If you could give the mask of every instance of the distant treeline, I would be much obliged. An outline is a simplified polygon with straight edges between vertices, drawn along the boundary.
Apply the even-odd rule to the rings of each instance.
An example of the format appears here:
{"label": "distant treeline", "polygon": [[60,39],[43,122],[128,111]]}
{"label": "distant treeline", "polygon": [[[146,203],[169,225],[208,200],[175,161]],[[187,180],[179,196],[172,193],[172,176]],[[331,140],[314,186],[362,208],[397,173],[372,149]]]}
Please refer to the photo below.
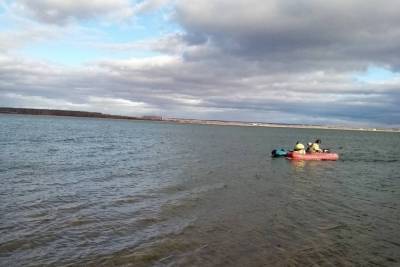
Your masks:
{"label": "distant treeline", "polygon": [[162,120],[162,116],[144,116],[140,117],[128,116],[113,115],[96,112],[77,111],[67,110],[40,109],[18,108],[0,107],[0,113],[13,114],[39,115],[60,116],[82,117],[103,118],[121,119],[136,120]]}

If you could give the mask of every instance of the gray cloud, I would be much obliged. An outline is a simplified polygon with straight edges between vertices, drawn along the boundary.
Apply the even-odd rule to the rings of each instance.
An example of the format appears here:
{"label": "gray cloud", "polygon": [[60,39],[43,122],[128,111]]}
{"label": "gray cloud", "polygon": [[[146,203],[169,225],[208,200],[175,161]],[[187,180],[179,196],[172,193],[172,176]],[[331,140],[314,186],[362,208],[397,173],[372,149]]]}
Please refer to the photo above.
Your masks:
{"label": "gray cloud", "polygon": [[[145,50],[158,52],[164,55],[150,58],[117,60],[111,59],[88,63],[84,66],[70,67],[24,59],[9,55],[0,56],[0,105],[77,109],[130,115],[157,114],[166,116],[237,120],[306,123],[362,124],[400,126],[400,80],[399,75],[388,81],[360,82],[355,77],[357,72],[365,70],[372,65],[397,70],[399,66],[400,36],[400,3],[389,1],[378,9],[372,1],[273,0],[267,1],[203,1],[177,1],[174,19],[184,28],[181,33],[170,34],[161,38],[133,43],[103,43],[92,45],[98,49],[116,51]],[[65,24],[71,19],[89,19],[99,14],[123,17],[117,10],[124,10],[124,1],[92,1],[80,10],[74,5],[68,8],[59,5],[62,1],[20,1],[37,20],[47,23]],[[166,1],[144,2],[140,8],[143,12],[166,3]],[[53,17],[42,13],[56,3],[59,11]]]}
{"label": "gray cloud", "polygon": [[189,36],[195,35],[210,39],[213,44],[228,53],[253,60],[267,61],[274,65],[278,64],[302,66],[306,69],[332,68],[340,70],[362,68],[371,63],[387,65],[393,68],[398,68],[400,41],[400,2],[393,0],[386,1],[384,5],[380,5],[373,1],[354,0],[350,1],[324,1],[318,0],[308,1],[272,0],[260,2],[255,0],[245,1],[224,1],[179,1],[177,8],[176,18],[183,26]]}
{"label": "gray cloud", "polygon": [[400,99],[398,81],[391,84],[383,84],[353,85],[346,75],[331,73],[309,73],[303,76],[293,73],[253,76],[251,71],[238,75],[242,68],[246,69],[248,65],[239,65],[228,68],[221,66],[211,66],[202,62],[187,62],[178,57],[160,57],[155,59],[102,61],[79,69],[60,67],[44,63],[19,61],[12,58],[0,60],[0,105],[34,106],[39,107],[77,109],[136,115],[145,114],[159,114],[170,116],[218,119],[238,119],[281,122],[344,123],[400,125],[400,110],[397,104]]}

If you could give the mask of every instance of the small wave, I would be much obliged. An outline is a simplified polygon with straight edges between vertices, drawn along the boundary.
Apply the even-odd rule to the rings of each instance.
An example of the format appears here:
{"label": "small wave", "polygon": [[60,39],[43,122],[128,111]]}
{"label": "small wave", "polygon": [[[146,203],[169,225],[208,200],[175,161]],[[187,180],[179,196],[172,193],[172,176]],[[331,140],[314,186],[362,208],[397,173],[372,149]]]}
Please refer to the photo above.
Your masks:
{"label": "small wave", "polygon": [[166,221],[162,218],[157,216],[145,216],[147,217],[143,217],[136,220],[135,223],[139,228],[145,228],[153,225],[158,224],[164,221]]}
{"label": "small wave", "polygon": [[121,251],[95,259],[94,259],[86,264],[96,266],[100,265],[105,266],[135,266],[137,267],[155,265],[160,264],[162,265],[173,260],[173,255],[179,254],[199,246],[189,241],[187,241],[169,238],[166,238],[161,240],[155,241],[135,249],[125,249]]}
{"label": "small wave", "polygon": [[78,139],[74,138],[66,138],[61,140],[63,142],[74,142]]}
{"label": "small wave", "polygon": [[151,194],[139,194],[137,195],[127,196],[113,200],[111,206],[118,206],[128,204],[134,204],[142,202],[142,201],[155,198],[155,196]]}
{"label": "small wave", "polygon": [[400,243],[398,242],[389,240],[383,239],[383,241],[391,244],[397,247],[400,247]]}
{"label": "small wave", "polygon": [[349,227],[345,224],[336,224],[332,225],[327,225],[318,227],[320,230],[325,231],[340,230],[344,229],[348,229]]}
{"label": "small wave", "polygon": [[70,220],[65,222],[65,226],[64,227],[68,228],[69,226],[74,227],[82,226],[83,225],[92,224],[98,222],[98,220],[81,217],[77,217],[79,218],[74,218]]}
{"label": "small wave", "polygon": [[205,193],[211,191],[222,189],[227,189],[228,185],[224,183],[214,183],[216,184],[204,185],[198,186],[191,189],[185,187],[181,185],[170,186],[162,189],[161,188],[160,192],[165,193],[173,193],[180,192],[184,195],[188,195]]}
{"label": "small wave", "polygon": [[13,239],[15,240],[11,240],[4,242],[0,243],[0,254],[10,253],[20,249],[26,244],[26,241],[22,239]]}
{"label": "small wave", "polygon": [[170,218],[178,214],[181,214],[186,210],[193,208],[198,200],[197,198],[190,198],[192,199],[181,200],[172,200],[167,202],[161,206],[160,216],[164,218]]}
{"label": "small wave", "polygon": [[55,240],[56,238],[57,237],[52,234],[46,234],[38,236],[39,235],[30,234],[28,235],[20,235],[17,237],[13,239],[6,241],[0,243],[0,254],[13,253],[17,251],[27,250],[31,250],[38,247],[45,246],[49,243]]}
{"label": "small wave", "polygon": [[400,160],[398,159],[381,159],[377,158],[373,159],[353,158],[342,158],[341,161],[346,162],[356,162],[373,163],[395,163],[400,162]]}
{"label": "small wave", "polygon": [[138,197],[125,197],[127,198],[118,199],[113,201],[114,204],[118,205],[122,204],[120,205],[127,204],[133,204],[141,201],[142,199]]}
{"label": "small wave", "polygon": [[102,147],[101,150],[103,152],[115,150],[117,148],[114,146],[108,146],[106,147]]}

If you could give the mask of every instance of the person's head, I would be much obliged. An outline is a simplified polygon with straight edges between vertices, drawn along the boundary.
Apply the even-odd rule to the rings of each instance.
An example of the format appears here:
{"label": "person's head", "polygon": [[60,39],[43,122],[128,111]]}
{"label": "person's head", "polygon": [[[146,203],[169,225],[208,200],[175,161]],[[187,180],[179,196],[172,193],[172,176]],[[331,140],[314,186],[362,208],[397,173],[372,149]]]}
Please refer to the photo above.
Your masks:
{"label": "person's head", "polygon": [[320,138],[319,140],[318,138],[315,142],[315,143],[320,144],[321,142]]}
{"label": "person's head", "polygon": [[298,140],[296,143],[296,145],[300,143]]}
{"label": "person's head", "polygon": [[311,146],[312,146],[312,143],[310,142],[306,145]]}

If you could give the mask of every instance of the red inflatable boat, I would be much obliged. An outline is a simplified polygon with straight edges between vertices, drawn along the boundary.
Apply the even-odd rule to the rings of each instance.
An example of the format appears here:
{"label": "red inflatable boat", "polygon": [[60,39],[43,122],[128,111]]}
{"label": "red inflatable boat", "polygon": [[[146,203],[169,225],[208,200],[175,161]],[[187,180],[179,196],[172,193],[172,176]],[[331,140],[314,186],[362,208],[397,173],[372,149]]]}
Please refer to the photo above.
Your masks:
{"label": "red inflatable boat", "polygon": [[338,160],[339,157],[338,154],[334,153],[325,153],[327,152],[321,153],[309,153],[303,154],[296,152],[291,151],[287,153],[287,158],[294,160]]}

